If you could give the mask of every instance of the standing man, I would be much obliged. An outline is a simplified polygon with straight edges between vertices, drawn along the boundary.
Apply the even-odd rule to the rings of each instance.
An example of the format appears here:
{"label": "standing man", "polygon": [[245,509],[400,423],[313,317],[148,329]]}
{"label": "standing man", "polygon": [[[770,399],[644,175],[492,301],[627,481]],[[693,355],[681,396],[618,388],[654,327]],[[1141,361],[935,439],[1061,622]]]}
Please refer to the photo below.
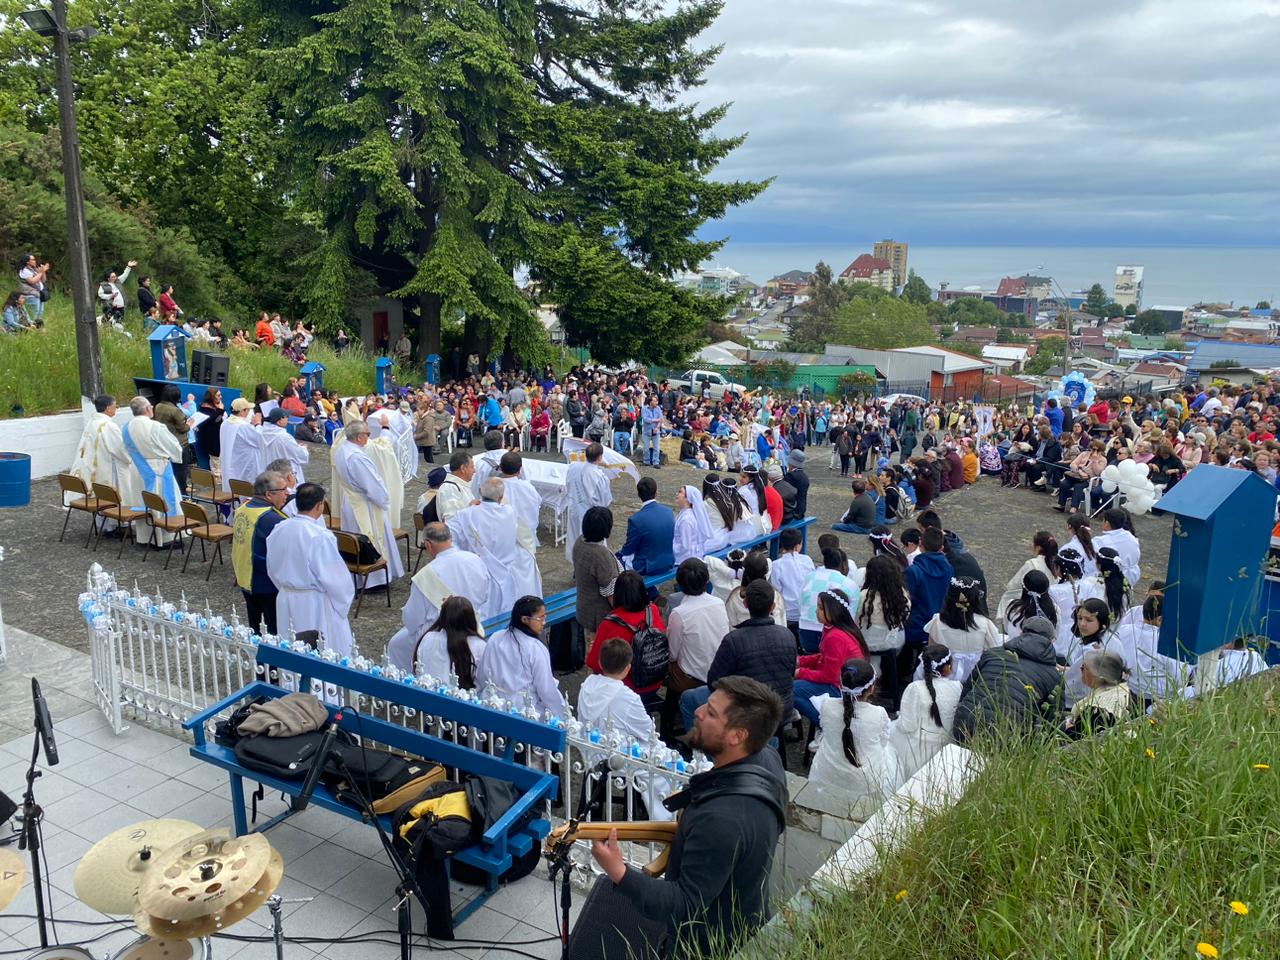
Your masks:
{"label": "standing man", "polygon": [[219,430],[220,450],[221,486],[224,491],[230,491],[230,479],[252,482],[262,471],[266,461],[260,432],[256,429],[255,424],[260,421],[260,416],[253,412],[253,405],[244,397],[238,397],[231,403],[231,414],[225,417]]}
{"label": "standing man", "polygon": [[501,479],[492,476],[482,484],[480,502],[457,513],[447,524],[459,549],[473,553],[485,563],[490,581],[489,606],[493,613],[510,610],[518,598],[525,596],[543,596],[542,581],[535,557],[536,551],[532,536],[513,506],[503,503],[504,485]]}
{"label": "standing man", "polygon": [[613,501],[609,475],[601,465],[604,452],[603,446],[597,441],[586,446],[584,461],[574,461],[568,469],[566,479],[566,490],[569,500],[569,521],[566,542],[566,553],[572,563],[573,545],[581,535],[583,515],[593,506],[609,507]]}
{"label": "standing man", "polygon": [[298,483],[305,482],[303,468],[309,461],[310,451],[293,437],[287,430],[288,414],[282,407],[275,407],[266,417],[261,429],[261,436],[264,459],[269,462],[279,459],[287,459],[291,465],[290,471]]}
{"label": "standing man", "polygon": [[[396,545],[394,529],[400,511],[394,508],[387,477],[367,451],[370,441],[370,429],[365,421],[355,420],[346,424],[343,431],[345,441],[333,451],[333,477],[340,496],[341,529],[368,537],[387,565],[385,569],[368,576],[365,589],[387,586],[404,573],[403,563]],[[393,478],[399,480],[398,470]]]}
{"label": "standing man", "polygon": [[331,649],[341,656],[351,656],[354,641],[347,616],[354,594],[354,583],[324,522],[325,490],[317,484],[303,483],[295,496],[298,514],[275,524],[266,540],[266,567],[269,578],[279,591],[276,603],[279,634],[284,636],[315,629],[320,635],[320,650]]}
{"label": "standing man", "polygon": [[520,476],[523,465],[522,455],[515,451],[505,452],[499,462],[499,471],[504,487],[504,502],[512,506],[523,523],[529,529],[535,551],[539,545],[537,534],[542,498],[532,483]]}
{"label": "standing man", "polygon": [[436,514],[440,522],[447,523],[460,511],[471,505],[475,498],[471,488],[471,483],[476,471],[475,463],[470,453],[464,450],[457,449],[450,455],[449,470],[436,495]]}
{"label": "standing man", "polygon": [[454,546],[450,529],[445,523],[427,523],[423,531],[423,539],[432,558],[413,577],[409,598],[402,610],[402,629],[393,636],[387,646],[387,658],[396,666],[406,670],[412,669],[414,651],[420,639],[435,622],[445,600],[452,596],[466,596],[476,611],[477,619],[481,621],[497,612],[491,609],[489,572],[484,562],[477,556]]}
{"label": "standing man", "polygon": [[663,802],[670,811],[683,811],[672,845],[666,871],[659,879],[627,866],[613,831],[607,841],[594,841],[591,853],[618,891],[647,919],[666,922],[666,956],[681,959],[723,951],[726,955],[769,920],[769,886],[774,851],[784,826],[788,792],[780,758],[767,744],[781,722],[783,706],[777,695],[763,684],[743,676],[722,677],[708,701],[697,710],[687,743],[711,757],[714,768],[691,778],[687,788]]}
{"label": "standing man", "polygon": [[470,482],[472,497],[479,499],[482,483],[498,472],[501,459],[504,454],[502,430],[490,427],[485,433],[483,437],[484,452],[475,460],[475,470]]}
{"label": "standing man", "polygon": [[249,623],[253,630],[260,635],[266,632],[277,634],[277,588],[268,575],[266,541],[273,528],[287,519],[282,508],[288,496],[288,487],[285,477],[272,470],[266,470],[255,479],[253,498],[241,504],[233,514],[232,563],[237,584],[244,594]]}
{"label": "standing man", "polygon": [[675,517],[671,508],[657,501],[657,483],[650,477],[642,477],[635,487],[642,506],[628,518],[626,540],[617,555],[625,560],[629,558],[630,568],[640,574],[654,574],[670,570],[674,565],[674,535]]}
{"label": "standing man", "polygon": [[643,462],[647,465],[660,469],[660,445],[664,415],[656,394],[650,394],[641,412]]}
{"label": "standing man", "polygon": [[118,274],[113,270],[108,271],[99,287],[97,295],[102,304],[104,315],[114,322],[119,323],[123,322],[125,307],[125,298],[121,286],[130,274],[131,269],[137,265],[137,260],[129,260],[123,272]]}
{"label": "standing man", "polygon": [[122,504],[130,505],[141,501],[135,472],[131,468],[131,460],[125,448],[121,428],[113,421],[118,409],[115,397],[101,394],[93,400],[95,411],[86,421],[71,472],[91,487],[93,483],[102,483],[114,486],[120,494]]}
{"label": "standing man", "polygon": [[[180,492],[173,468],[174,463],[182,460],[182,448],[169,429],[153,419],[153,407],[146,398],[138,396],[129,403],[134,417],[122,429],[123,444],[140,482],[136,489],[149,491],[163,497],[166,503],[166,514],[171,517],[179,514]],[[160,529],[156,534],[160,543],[165,544],[172,540],[172,535]],[[137,504],[121,503],[137,510],[144,509],[139,495]]]}

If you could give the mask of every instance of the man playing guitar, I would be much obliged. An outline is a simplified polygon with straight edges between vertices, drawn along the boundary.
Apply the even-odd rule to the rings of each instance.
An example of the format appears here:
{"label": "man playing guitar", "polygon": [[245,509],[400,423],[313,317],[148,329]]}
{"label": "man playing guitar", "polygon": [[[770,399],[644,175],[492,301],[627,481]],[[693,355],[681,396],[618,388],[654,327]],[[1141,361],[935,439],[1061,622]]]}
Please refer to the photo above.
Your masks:
{"label": "man playing guitar", "polygon": [[663,804],[680,815],[664,876],[659,878],[625,865],[615,829],[606,839],[593,842],[592,855],[615,885],[647,919],[666,923],[665,958],[681,958],[731,950],[769,919],[769,877],[778,837],[784,828],[787,794],[785,775],[777,751],[769,745],[781,722],[782,704],[778,696],[762,683],[742,676],[720,678],[707,703],[698,708],[687,742],[712,758],[713,769],[693,776],[687,789],[668,798]]}

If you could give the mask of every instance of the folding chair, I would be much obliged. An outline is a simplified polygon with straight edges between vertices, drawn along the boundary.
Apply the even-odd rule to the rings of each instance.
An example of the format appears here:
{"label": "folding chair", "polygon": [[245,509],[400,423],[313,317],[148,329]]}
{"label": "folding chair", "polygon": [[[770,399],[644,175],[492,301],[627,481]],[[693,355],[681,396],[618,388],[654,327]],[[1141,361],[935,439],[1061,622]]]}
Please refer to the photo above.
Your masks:
{"label": "folding chair", "polygon": [[[380,570],[387,570],[387,558],[381,557],[372,564],[360,564],[358,560],[360,552],[359,543],[354,535],[346,531],[336,530],[334,534],[337,540],[338,549],[349,571],[355,579],[357,590],[357,603],[352,618],[358,618],[369,575]],[[390,609],[390,581],[386,589],[387,605]]]}
{"label": "folding chair", "polygon": [[230,494],[234,502],[234,506],[238,506],[242,502],[250,500],[254,497],[254,492],[252,483],[246,481],[235,479],[229,479],[228,484],[229,484]]}
{"label": "folding chair", "polygon": [[326,527],[331,531],[336,531],[341,529],[341,521],[332,515],[330,503],[327,497],[324,502],[324,515]]}
{"label": "folding chair", "polygon": [[[58,542],[63,542],[72,512],[76,510],[87,513],[91,520],[91,526],[84,545],[86,549],[97,530],[97,513],[102,504],[91,493],[88,487],[80,477],[64,473],[58,476],[60,490],[66,511],[64,522]],[[66,494],[73,494],[73,498],[67,501]]]}
{"label": "folding chair", "polygon": [[191,493],[189,498],[198,503],[209,503],[219,510],[225,507],[229,510],[234,507],[236,498],[234,493],[222,490],[217,484],[211,470],[193,465],[188,468],[188,475]]}
{"label": "folding chair", "polygon": [[[159,549],[158,531],[162,530],[176,535],[180,550],[182,537],[192,526],[197,525],[196,521],[183,516],[169,517],[166,501],[160,495],[147,491],[142,491],[142,498],[151,532],[142,558],[144,563],[152,547]],[[165,568],[167,570],[172,554],[172,548],[168,548],[166,557]]]}
{"label": "folding chair", "polygon": [[416,556],[409,571],[411,576],[415,573],[426,549],[426,543],[423,537],[423,533],[425,528],[425,521],[421,513],[414,513],[414,546],[418,551]]}
{"label": "folding chair", "polygon": [[[119,493],[115,487],[105,484],[93,483],[93,494],[100,505],[95,513],[104,520],[114,520],[122,528],[117,559],[122,556],[126,533],[137,543],[135,524],[147,516],[146,512],[137,510],[122,505]],[[98,526],[94,541],[94,549],[96,553],[105,522]]]}
{"label": "folding chair", "polygon": [[[233,530],[231,525],[220,523],[211,523],[203,507],[191,500],[182,500],[181,505],[182,515],[192,522],[187,531],[189,535],[201,542],[202,562],[208,558],[208,568],[206,575],[206,581],[210,579],[214,558],[222,564],[221,543],[232,540]],[[194,548],[194,543],[187,549],[183,567],[184,574]],[[214,557],[208,557],[206,549],[205,544],[215,546]]]}

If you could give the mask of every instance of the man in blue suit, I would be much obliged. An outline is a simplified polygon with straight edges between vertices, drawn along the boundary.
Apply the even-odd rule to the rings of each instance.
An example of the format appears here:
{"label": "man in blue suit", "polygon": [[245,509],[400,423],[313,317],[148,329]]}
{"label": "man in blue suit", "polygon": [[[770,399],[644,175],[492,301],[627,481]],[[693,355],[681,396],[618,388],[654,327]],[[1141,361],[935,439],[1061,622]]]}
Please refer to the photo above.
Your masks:
{"label": "man in blue suit", "polygon": [[675,517],[671,508],[656,501],[657,489],[656,480],[644,476],[637,484],[637,493],[643,505],[628,519],[626,541],[618,553],[619,557],[631,556],[631,568],[641,574],[653,574],[670,570],[674,565],[673,541]]}

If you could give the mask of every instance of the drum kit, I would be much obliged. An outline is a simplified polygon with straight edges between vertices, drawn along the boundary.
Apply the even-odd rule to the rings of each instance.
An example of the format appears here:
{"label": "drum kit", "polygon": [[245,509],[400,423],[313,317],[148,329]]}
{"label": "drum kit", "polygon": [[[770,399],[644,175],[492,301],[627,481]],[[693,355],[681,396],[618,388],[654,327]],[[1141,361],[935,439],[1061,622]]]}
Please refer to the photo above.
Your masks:
{"label": "drum kit", "polygon": [[[261,833],[235,837],[229,829],[202,830],[198,824],[176,819],[155,819],[123,827],[95,844],[80,862],[73,877],[78,900],[108,916],[130,915],[141,936],[109,956],[108,960],[212,960],[211,936],[222,932],[267,904],[272,914],[277,956],[282,956],[281,898],[273,894],[283,878],[283,859]],[[22,891],[27,871],[21,858],[0,848],[0,912]],[[103,960],[79,945],[51,945],[30,954],[25,960]]]}

